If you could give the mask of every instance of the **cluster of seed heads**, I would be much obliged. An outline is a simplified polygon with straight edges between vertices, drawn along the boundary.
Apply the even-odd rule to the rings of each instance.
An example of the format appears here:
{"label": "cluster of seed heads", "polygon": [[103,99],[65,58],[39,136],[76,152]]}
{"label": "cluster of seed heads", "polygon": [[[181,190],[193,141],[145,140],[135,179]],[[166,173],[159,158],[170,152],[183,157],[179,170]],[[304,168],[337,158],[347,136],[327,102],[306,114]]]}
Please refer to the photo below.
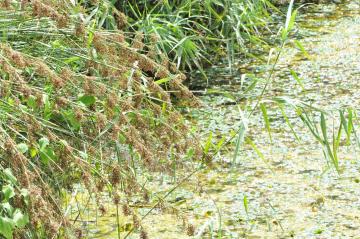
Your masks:
{"label": "cluster of seed heads", "polygon": [[[70,225],[64,216],[59,195],[59,189],[72,190],[74,183],[81,182],[88,191],[98,196],[111,185],[114,204],[121,205],[123,214],[133,218],[133,222],[141,238],[149,238],[138,216],[129,206],[132,195],[140,195],[146,203],[151,200],[149,191],[138,183],[133,173],[135,161],[143,170],[154,171],[171,172],[174,161],[179,162],[189,149],[194,148],[196,153],[195,157],[200,158],[202,153],[198,142],[189,136],[189,131],[185,121],[172,105],[173,96],[187,101],[192,104],[199,104],[198,100],[182,83],[185,77],[164,55],[159,53],[156,46],[157,36],[146,36],[140,31],[130,38],[121,31],[126,25],[126,17],[123,13],[114,12],[119,31],[109,32],[99,29],[89,35],[89,26],[79,17],[66,15],[68,5],[56,1],[32,0],[21,2],[19,10],[25,11],[35,24],[41,25],[42,19],[48,19],[59,30],[56,34],[73,32],[72,41],[66,42],[71,53],[76,48],[77,56],[82,54],[80,69],[76,69],[69,64],[59,65],[44,53],[31,55],[23,45],[9,44],[0,44],[0,84],[2,123],[0,127],[0,156],[6,160],[1,161],[2,167],[10,167],[23,187],[29,190],[31,197],[31,202],[28,209],[32,228],[43,228],[49,238],[62,233],[61,228]],[[12,8],[11,1],[4,0],[1,5],[4,10]],[[18,144],[27,144],[28,151],[19,151]],[[32,42],[31,37],[23,36],[28,45],[40,43]],[[145,45],[145,38],[152,38],[152,45]],[[160,79],[170,79],[163,84],[157,84]],[[106,208],[100,205],[99,210],[105,215]],[[78,230],[73,233],[82,237],[82,231]],[[101,4],[102,1],[94,1],[93,4]],[[65,28],[69,31],[59,31]]]}

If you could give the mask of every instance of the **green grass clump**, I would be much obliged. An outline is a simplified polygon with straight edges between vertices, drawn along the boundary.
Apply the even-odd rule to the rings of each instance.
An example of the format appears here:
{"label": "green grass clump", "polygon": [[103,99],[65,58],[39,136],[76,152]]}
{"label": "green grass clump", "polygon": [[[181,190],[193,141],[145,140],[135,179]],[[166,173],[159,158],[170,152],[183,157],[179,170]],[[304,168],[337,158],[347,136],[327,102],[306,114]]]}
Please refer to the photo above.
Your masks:
{"label": "green grass clump", "polygon": [[[158,40],[156,46],[156,50],[166,53],[176,64],[179,69],[191,69],[195,66],[198,69],[202,69],[203,64],[213,64],[209,60],[209,55],[213,61],[216,56],[223,58],[226,56],[231,63],[235,53],[244,52],[246,43],[252,43],[253,45],[264,44],[259,34],[266,29],[267,25],[266,20],[270,19],[270,10],[275,9],[269,0],[253,0],[249,1],[237,0],[183,0],[177,1],[166,1],[119,1],[114,5],[127,15],[130,24],[128,29],[132,31],[141,31],[147,36],[155,36]],[[151,37],[147,40],[151,41]]]}

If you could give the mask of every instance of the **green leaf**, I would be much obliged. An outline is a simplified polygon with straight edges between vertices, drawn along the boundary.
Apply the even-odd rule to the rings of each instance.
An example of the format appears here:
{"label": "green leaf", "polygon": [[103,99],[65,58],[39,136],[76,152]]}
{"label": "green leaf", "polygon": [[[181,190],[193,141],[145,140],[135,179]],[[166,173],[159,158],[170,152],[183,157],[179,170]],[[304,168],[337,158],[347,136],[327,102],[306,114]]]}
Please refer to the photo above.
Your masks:
{"label": "green leaf", "polygon": [[295,45],[297,46],[306,58],[310,59],[311,57],[304,47],[303,46],[298,40],[294,40]]}
{"label": "green leaf", "polygon": [[7,181],[13,183],[11,184],[16,184],[17,182],[17,181],[16,177],[12,174],[11,169],[7,168],[3,171],[3,176],[4,174],[5,178]]}
{"label": "green leaf", "polygon": [[257,84],[258,83],[258,79],[254,79],[250,85],[244,90],[243,94],[245,94],[253,90]]}
{"label": "green leaf", "polygon": [[41,159],[44,164],[48,164],[50,160],[53,161],[57,160],[56,159],[56,156],[54,152],[51,148],[48,147],[40,151],[40,157]]}
{"label": "green leaf", "polygon": [[119,142],[124,144],[126,142],[126,138],[125,135],[124,135],[121,133],[119,133]]}
{"label": "green leaf", "polygon": [[194,154],[194,150],[191,146],[191,148],[189,148],[186,154],[186,157],[190,159],[191,158],[192,158]]}
{"label": "green leaf", "polygon": [[13,186],[9,184],[2,187],[2,192],[4,196],[4,200],[5,202],[10,201],[8,200],[15,196],[15,190]]}
{"label": "green leaf", "polygon": [[167,78],[163,78],[155,81],[156,84],[161,85],[161,84],[169,82],[171,79],[170,77],[165,77]]}
{"label": "green leaf", "polygon": [[26,226],[29,222],[29,218],[27,214],[23,214],[19,209],[16,209],[13,216],[13,222],[14,222],[16,227],[18,228],[22,228]]}
{"label": "green leaf", "polygon": [[213,133],[211,131],[210,133],[207,140],[205,144],[204,151],[205,155],[206,153],[207,155],[211,146]]}
{"label": "green leaf", "polygon": [[48,96],[46,95],[44,98],[44,112],[43,110],[44,118],[45,120],[49,120],[51,118],[52,114],[52,108],[53,110],[52,104],[49,100]]}
{"label": "green leaf", "polygon": [[268,163],[264,155],[263,154],[255,144],[248,136],[246,139],[246,143],[248,143],[253,149],[260,158],[264,163],[268,164]]}
{"label": "green leaf", "polygon": [[244,136],[245,138],[246,128],[244,123],[242,120],[238,133],[237,131],[238,135],[236,143],[236,146],[233,158],[233,163],[236,163],[236,160],[240,150],[240,148],[243,142]]}
{"label": "green leaf", "polygon": [[248,205],[248,200],[246,195],[244,195],[243,202],[246,214],[248,214],[249,210]]}
{"label": "green leaf", "polygon": [[17,149],[22,153],[24,154],[25,153],[28,151],[28,147],[25,143],[21,143],[17,145]]}
{"label": "green leaf", "polygon": [[350,145],[350,137],[351,133],[353,130],[353,111],[350,109],[348,109],[348,127],[346,128],[347,134],[349,136],[348,140]]}
{"label": "green leaf", "polygon": [[290,0],[289,6],[287,12],[286,21],[284,29],[282,31],[282,39],[283,41],[286,40],[287,37],[289,32],[290,32],[294,24],[295,19],[296,15],[296,11],[293,12],[292,10],[293,8],[294,0]]}
{"label": "green leaf", "polygon": [[24,201],[27,206],[29,205],[30,195],[28,190],[24,188],[20,190],[20,193],[23,198]]}
{"label": "green leaf", "polygon": [[290,68],[290,72],[293,77],[300,86],[301,86],[302,90],[305,90],[305,88],[303,84],[302,79],[299,78],[296,72],[291,69]]}
{"label": "green leaf", "polygon": [[48,138],[44,137],[39,140],[40,151],[44,150],[49,144],[49,142]]}
{"label": "green leaf", "polygon": [[44,164],[48,164],[50,160],[55,160],[56,158],[56,156],[53,150],[49,147],[48,147],[50,142],[49,141],[46,137],[44,137],[39,140],[40,152],[40,158]]}
{"label": "green leaf", "polygon": [[30,155],[33,159],[37,154],[38,152],[36,148],[30,148]]}
{"label": "green leaf", "polygon": [[291,0],[289,4],[289,6],[287,12],[285,27],[286,30],[290,29],[289,28],[290,23],[292,14],[292,10],[294,2],[294,0]]}
{"label": "green leaf", "polygon": [[338,173],[340,172],[337,155],[334,156],[334,153],[336,153],[332,151],[328,140],[327,134],[327,130],[325,114],[323,113],[321,113],[321,119],[320,124],[323,136],[323,139],[324,145],[327,151],[327,153],[336,170]]}
{"label": "green leaf", "polygon": [[271,144],[272,142],[272,137],[271,133],[270,122],[268,117],[267,110],[265,104],[261,103],[260,106],[264,119],[265,122],[265,126],[268,132],[270,139]]}
{"label": "green leaf", "polygon": [[12,215],[14,210],[14,209],[10,204],[9,202],[4,202],[0,204],[3,210],[7,212],[5,213],[8,213],[8,215]]}
{"label": "green leaf", "polygon": [[1,235],[7,239],[12,239],[13,237],[14,222],[10,219],[6,217],[0,217],[0,235]]}
{"label": "green leaf", "polygon": [[70,112],[64,112],[63,116],[66,121],[68,121],[72,127],[72,129],[76,131],[80,130],[81,125],[79,121],[77,120],[74,112],[72,111],[68,111]]}
{"label": "green leaf", "polygon": [[88,155],[88,154],[83,151],[79,151],[79,154],[81,157],[82,158],[86,160],[87,160],[89,156]]}
{"label": "green leaf", "polygon": [[96,98],[94,96],[88,95],[84,95],[82,96],[78,99],[78,100],[84,104],[84,105],[88,106],[92,105],[96,102]]}
{"label": "green leaf", "polygon": [[350,145],[351,134],[353,130],[353,113],[351,109],[348,109],[348,120],[346,119],[343,111],[341,110],[339,111],[340,113],[341,122],[346,134],[346,144],[349,145]]}
{"label": "green leaf", "polygon": [[294,10],[291,15],[291,17],[287,30],[290,31],[292,30],[295,24],[295,22],[297,14],[297,10]]}
{"label": "green leaf", "polygon": [[[96,23],[94,20],[91,26],[91,30],[89,31],[88,32],[87,48],[89,49],[91,46],[94,36],[93,30],[96,28]],[[98,8],[98,7],[94,9],[93,12],[94,14],[94,10],[96,12]]]}
{"label": "green leaf", "polygon": [[334,164],[337,169],[339,168],[339,165],[338,150],[340,143],[342,132],[342,124],[340,121],[340,124],[336,138],[335,136],[335,132],[333,132],[333,148]]}
{"label": "green leaf", "polygon": [[77,61],[81,59],[80,58],[76,56],[72,56],[74,57],[67,58],[64,62],[67,64],[69,64]]}
{"label": "green leaf", "polygon": [[326,121],[325,116],[322,112],[321,115],[321,121],[320,123],[323,136],[324,141],[325,145],[328,141],[327,132]]}
{"label": "green leaf", "polygon": [[285,112],[284,107],[282,104],[279,104],[279,107],[283,117],[284,118],[287,125],[288,125],[297,141],[300,142],[300,139],[294,129]]}
{"label": "green leaf", "polygon": [[33,108],[31,109],[35,109],[37,107],[36,98],[34,96],[30,96],[27,100],[27,103],[28,107]]}
{"label": "green leaf", "polygon": [[217,150],[220,150],[224,143],[226,139],[225,136],[222,136],[222,137],[218,142],[216,145]]}
{"label": "green leaf", "polygon": [[321,138],[317,131],[316,126],[313,125],[310,120],[306,112],[303,112],[303,114],[299,114],[300,119],[303,121],[313,135],[318,141],[320,143],[323,145],[324,145],[324,140],[322,139]]}
{"label": "green leaf", "polygon": [[64,47],[61,42],[60,40],[54,40],[52,43],[52,47],[56,49],[61,48],[63,48]]}

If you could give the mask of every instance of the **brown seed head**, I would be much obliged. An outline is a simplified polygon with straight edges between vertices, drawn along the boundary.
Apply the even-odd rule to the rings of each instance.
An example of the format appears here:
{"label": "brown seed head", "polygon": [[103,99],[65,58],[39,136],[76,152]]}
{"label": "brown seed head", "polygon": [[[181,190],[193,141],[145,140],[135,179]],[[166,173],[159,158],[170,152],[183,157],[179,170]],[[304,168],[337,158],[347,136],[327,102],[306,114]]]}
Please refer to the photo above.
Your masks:
{"label": "brown seed head", "polygon": [[190,236],[194,236],[195,234],[195,229],[194,225],[190,224],[187,226],[186,232],[187,230],[187,235]]}
{"label": "brown seed head", "polygon": [[143,37],[144,39],[144,34],[141,32],[136,32],[133,42],[132,47],[133,48],[140,51],[141,50],[144,48]]}
{"label": "brown seed head", "polygon": [[111,176],[109,180],[113,186],[115,186],[119,184],[120,182],[120,166],[117,164],[113,166],[112,171],[110,176]]}
{"label": "brown seed head", "polygon": [[82,23],[78,23],[77,25],[76,23],[75,30],[75,35],[82,38],[83,37],[85,36],[85,25]]}
{"label": "brown seed head", "polygon": [[115,205],[119,205],[120,203],[120,197],[118,193],[114,193],[113,200],[113,201]]}
{"label": "brown seed head", "polygon": [[99,112],[96,113],[97,126],[101,129],[105,128],[107,120],[105,115]]}
{"label": "brown seed head", "polygon": [[105,215],[107,210],[106,209],[104,205],[102,203],[99,207],[99,210],[102,216],[104,216]]}
{"label": "brown seed head", "polygon": [[11,5],[11,1],[9,0],[3,0],[1,4],[1,8],[2,7],[6,9],[9,9]]}
{"label": "brown seed head", "polygon": [[115,18],[117,21],[118,30],[119,29],[123,29],[127,24],[127,17],[124,13],[120,12],[117,12],[115,16]]}
{"label": "brown seed head", "polygon": [[140,233],[140,239],[148,239],[149,237],[148,238],[148,234],[143,228]]}
{"label": "brown seed head", "polygon": [[126,216],[128,216],[132,214],[131,211],[130,207],[126,204],[125,203],[122,207],[123,214]]}
{"label": "brown seed head", "polygon": [[60,107],[64,107],[68,104],[68,100],[64,97],[58,97],[56,100],[57,105]]}
{"label": "brown seed head", "polygon": [[139,219],[136,214],[133,214],[133,222],[134,228],[138,229],[139,227],[140,229],[140,223]]}
{"label": "brown seed head", "polygon": [[87,94],[91,95],[95,93],[96,89],[95,84],[94,86],[94,82],[96,82],[96,77],[90,76],[85,76],[83,87],[84,90],[86,94]]}

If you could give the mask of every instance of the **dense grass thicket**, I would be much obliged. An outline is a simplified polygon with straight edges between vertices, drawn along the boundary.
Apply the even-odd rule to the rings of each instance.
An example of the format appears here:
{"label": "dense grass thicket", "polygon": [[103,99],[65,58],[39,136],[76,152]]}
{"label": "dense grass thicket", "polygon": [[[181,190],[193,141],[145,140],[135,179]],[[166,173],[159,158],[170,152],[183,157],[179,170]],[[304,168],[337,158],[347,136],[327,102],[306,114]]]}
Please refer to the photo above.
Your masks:
{"label": "dense grass thicket", "polygon": [[[75,235],[62,201],[66,191],[70,193],[75,183],[81,183],[95,197],[105,190],[113,197],[115,204],[126,208],[130,198],[137,194],[146,200],[149,192],[137,182],[137,173],[160,171],[172,172],[175,164],[180,169],[185,159],[194,158],[201,161],[203,151],[198,141],[191,136],[189,127],[172,105],[173,99],[195,107],[199,102],[181,82],[186,78],[169,60],[166,55],[154,50],[158,40],[156,35],[146,36],[152,39],[145,43],[143,32],[127,33],[121,30],[127,25],[126,16],[114,8],[110,1],[34,1],[2,1],[0,15],[1,42],[0,47],[0,77],[1,89],[0,110],[1,114],[0,153],[1,180],[0,231],[5,238],[51,238]],[[141,223],[137,222],[137,229],[141,231]]]}
{"label": "dense grass thicket", "polygon": [[[103,210],[100,197],[104,191],[111,197],[117,209],[121,208],[124,215],[132,218],[133,230],[144,239],[148,237],[140,218],[129,205],[134,198],[145,203],[149,201],[152,193],[137,179],[157,172],[174,175],[178,169],[190,169],[192,160],[206,165],[212,158],[207,155],[211,142],[203,148],[196,132],[177,110],[177,105],[195,107],[202,104],[183,83],[186,78],[185,72],[200,69],[212,59],[225,58],[231,63],[235,53],[243,52],[247,44],[262,44],[260,33],[268,30],[266,23],[275,7],[268,0],[164,0],[160,1],[132,0],[121,1],[75,0],[0,0],[0,7],[0,223],[0,238],[82,238],[82,233],[69,218],[69,196],[79,185],[98,202],[99,211]],[[282,32],[282,42],[286,41],[296,17],[289,9],[286,25]],[[261,100],[274,72],[274,67],[257,102],[266,117],[266,108]],[[299,112],[315,137],[321,138],[306,113]],[[338,148],[330,149],[325,130],[323,143],[331,154]],[[184,228],[188,228],[188,234],[194,234],[194,229],[184,221]],[[159,198],[156,206],[162,206]],[[333,155],[333,162],[338,159]]]}
{"label": "dense grass thicket", "polygon": [[254,0],[250,1],[236,0],[199,0],[131,1],[117,1],[116,7],[129,16],[129,30],[134,31],[134,30],[144,32],[146,36],[155,35],[159,38],[157,49],[167,54],[176,64],[178,68],[185,69],[191,69],[195,66],[201,69],[203,64],[212,64],[214,60],[218,60],[216,56],[226,57],[231,62],[234,53],[244,51],[246,43],[263,44],[260,34],[267,28],[267,22],[270,18],[270,12],[277,9],[267,0]]}

